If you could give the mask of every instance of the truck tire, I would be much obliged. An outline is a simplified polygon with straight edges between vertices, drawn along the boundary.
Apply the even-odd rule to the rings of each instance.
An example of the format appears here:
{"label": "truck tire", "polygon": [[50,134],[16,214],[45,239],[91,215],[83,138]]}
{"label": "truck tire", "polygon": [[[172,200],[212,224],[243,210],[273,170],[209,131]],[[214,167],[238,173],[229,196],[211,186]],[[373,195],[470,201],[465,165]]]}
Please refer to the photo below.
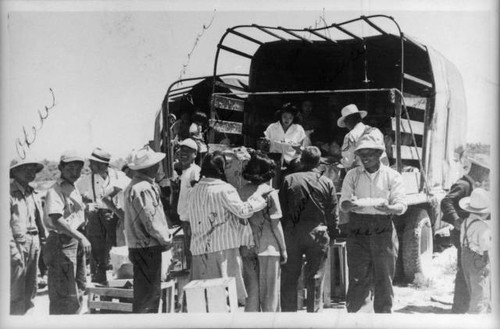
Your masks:
{"label": "truck tire", "polygon": [[411,209],[406,218],[406,223],[403,234],[402,254],[403,258],[403,264],[405,279],[409,282],[413,282],[419,273],[424,279],[429,278],[432,267],[433,243],[433,235],[431,221],[426,210],[422,209]]}

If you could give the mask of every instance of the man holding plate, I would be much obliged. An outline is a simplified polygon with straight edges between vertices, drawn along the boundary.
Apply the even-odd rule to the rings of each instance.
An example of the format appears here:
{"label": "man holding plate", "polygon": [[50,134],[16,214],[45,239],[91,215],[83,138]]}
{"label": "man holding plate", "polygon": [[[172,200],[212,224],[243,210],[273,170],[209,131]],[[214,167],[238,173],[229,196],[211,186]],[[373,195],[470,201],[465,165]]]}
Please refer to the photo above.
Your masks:
{"label": "man holding plate", "polygon": [[349,214],[347,246],[349,273],[349,287],[346,300],[348,312],[371,311],[372,305],[375,313],[391,313],[394,295],[392,284],[398,251],[398,242],[397,235],[392,219],[392,215],[401,215],[406,212],[407,207],[402,177],[398,172],[387,166],[381,165],[381,157],[385,149],[383,137],[378,134],[366,134],[361,137],[354,151],[359,158],[362,165],[354,168],[348,172],[343,182],[340,204],[340,210]]}

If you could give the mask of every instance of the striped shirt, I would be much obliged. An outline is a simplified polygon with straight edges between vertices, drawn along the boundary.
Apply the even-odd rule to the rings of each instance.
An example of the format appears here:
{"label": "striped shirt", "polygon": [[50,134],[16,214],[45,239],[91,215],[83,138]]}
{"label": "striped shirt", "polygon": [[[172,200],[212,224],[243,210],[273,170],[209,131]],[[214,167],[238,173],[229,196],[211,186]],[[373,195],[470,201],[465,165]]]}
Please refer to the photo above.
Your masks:
{"label": "striped shirt", "polygon": [[[403,205],[404,209],[403,213],[406,211],[407,207],[403,182],[401,174],[387,166],[381,165],[378,171],[372,174],[368,173],[363,166],[356,167],[347,172],[342,185],[340,203],[342,211],[342,203],[356,197],[357,199],[370,198],[381,198],[387,200],[389,205],[393,205],[398,203]],[[386,214],[372,207],[365,207],[355,211],[356,213],[365,214]]]}
{"label": "striped shirt", "polygon": [[[190,222],[192,234],[191,241],[191,251],[193,255],[197,255],[215,252],[234,248],[238,248],[242,245],[247,245],[253,238],[249,227],[247,218],[251,217],[253,213],[262,210],[266,205],[265,200],[259,195],[252,195],[247,202],[243,202],[240,198],[235,188],[231,185],[219,179],[209,178],[202,178],[198,184],[188,191],[186,199],[183,203],[187,208],[187,218]],[[250,239],[250,241],[244,241],[243,237]],[[250,234],[245,234],[248,230]]]}

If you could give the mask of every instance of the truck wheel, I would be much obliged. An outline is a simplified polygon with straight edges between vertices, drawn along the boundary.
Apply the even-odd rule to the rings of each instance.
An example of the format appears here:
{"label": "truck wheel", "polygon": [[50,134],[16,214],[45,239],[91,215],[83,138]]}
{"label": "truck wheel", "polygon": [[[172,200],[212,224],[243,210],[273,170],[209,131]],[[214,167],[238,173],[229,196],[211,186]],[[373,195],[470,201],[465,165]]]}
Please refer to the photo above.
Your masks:
{"label": "truck wheel", "polygon": [[429,216],[426,210],[422,209],[413,209],[407,216],[403,236],[402,254],[403,258],[403,266],[406,280],[412,283],[415,279],[417,273],[421,274],[425,278],[429,277],[432,266],[433,242],[433,235],[431,223]]}

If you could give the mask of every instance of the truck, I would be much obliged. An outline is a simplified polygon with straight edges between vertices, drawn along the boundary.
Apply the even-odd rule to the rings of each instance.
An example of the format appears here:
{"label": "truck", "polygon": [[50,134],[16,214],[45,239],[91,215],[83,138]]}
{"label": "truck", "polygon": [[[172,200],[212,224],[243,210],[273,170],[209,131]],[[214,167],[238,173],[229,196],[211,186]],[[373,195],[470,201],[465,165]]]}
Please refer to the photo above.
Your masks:
{"label": "truck", "polygon": [[[162,164],[164,178],[168,180],[173,174],[174,152],[169,118],[174,108],[179,114],[186,105],[206,112],[209,118],[208,146],[212,150],[230,145],[256,148],[266,126],[275,121],[274,113],[285,102],[297,103],[307,99],[314,103],[314,113],[322,124],[325,132],[340,141],[348,131],[337,127],[335,122],[344,106],[353,103],[360,109],[368,112],[365,122],[380,129],[386,137],[386,149],[391,165],[403,176],[409,208],[405,214],[393,217],[399,240],[399,253],[396,277],[408,282],[431,276],[434,232],[442,227],[440,202],[453,182],[461,176],[461,154],[465,146],[466,116],[466,103],[462,79],[456,67],[437,51],[403,32],[394,18],[386,15],[369,15],[317,28],[291,28],[256,25],[240,25],[228,28],[217,44],[212,76],[182,79],[170,84],[158,116],[155,137],[155,147],[168,155]],[[235,61],[241,62],[236,73],[227,70]],[[340,189],[338,175],[331,176]],[[325,163],[325,169],[335,164]]]}

